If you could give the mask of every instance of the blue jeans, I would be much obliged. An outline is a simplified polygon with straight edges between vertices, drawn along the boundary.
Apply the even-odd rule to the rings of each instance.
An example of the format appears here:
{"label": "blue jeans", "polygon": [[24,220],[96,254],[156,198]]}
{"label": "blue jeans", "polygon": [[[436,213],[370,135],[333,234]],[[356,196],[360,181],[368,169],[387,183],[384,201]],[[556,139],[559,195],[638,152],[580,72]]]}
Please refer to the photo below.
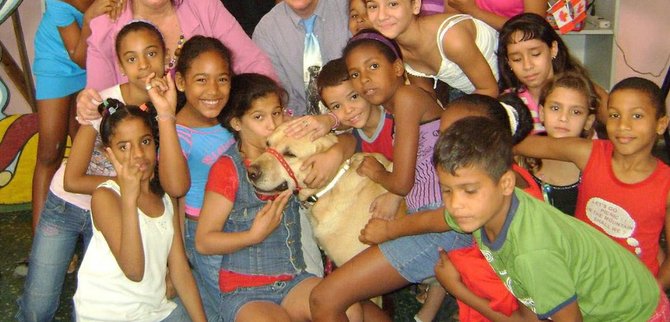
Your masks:
{"label": "blue jeans", "polygon": [[177,307],[164,319],[160,321],[162,322],[185,322],[192,321],[181,300],[178,296],[172,300],[177,304]]}
{"label": "blue jeans", "polygon": [[18,300],[18,311],[16,317],[19,321],[52,321],[57,310],[65,275],[75,249],[79,236],[82,235],[86,249],[92,236],[90,212],[67,202],[50,192],[49,192],[36,229],[30,256],[28,273],[25,281],[24,292]]}
{"label": "blue jeans", "polygon": [[454,231],[448,231],[441,233],[430,233],[418,235],[407,236],[392,240],[379,244],[379,248],[384,256],[397,272],[410,283],[420,283],[429,278],[435,276],[434,268],[439,260],[438,246],[447,251],[463,248],[472,245],[473,240],[471,235],[458,233]]}
{"label": "blue jeans", "polygon": [[208,321],[220,321],[220,317],[218,311],[221,295],[218,282],[219,278],[219,272],[221,265],[221,255],[203,255],[197,252],[195,248],[195,235],[198,222],[187,218],[185,221],[185,248],[186,254],[192,267],[192,272],[195,280],[198,287],[202,302]]}
{"label": "blue jeans", "polygon": [[[448,251],[463,248],[471,245],[473,241],[471,234],[463,234],[452,231],[438,233],[430,233],[406,236],[379,244],[379,248],[384,256],[399,274],[408,281],[412,283],[420,283],[429,278],[434,276],[434,268],[439,259],[438,247]],[[443,205],[435,203],[423,206],[417,209],[409,214],[421,211],[436,209]]]}

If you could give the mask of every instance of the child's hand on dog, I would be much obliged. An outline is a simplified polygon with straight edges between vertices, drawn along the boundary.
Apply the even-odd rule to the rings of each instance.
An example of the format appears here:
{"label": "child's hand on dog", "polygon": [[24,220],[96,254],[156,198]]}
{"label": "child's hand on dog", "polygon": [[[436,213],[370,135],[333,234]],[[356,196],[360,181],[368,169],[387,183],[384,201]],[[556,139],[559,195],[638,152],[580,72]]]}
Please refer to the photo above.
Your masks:
{"label": "child's hand on dog", "polygon": [[371,203],[369,211],[372,213],[372,217],[385,220],[394,220],[399,207],[403,197],[394,194],[389,192],[387,192],[375,198],[375,200]]}
{"label": "child's hand on dog", "polygon": [[324,152],[313,155],[306,159],[303,163],[300,168],[301,171],[309,171],[303,182],[308,188],[317,189],[325,186],[336,176],[341,164],[345,160],[342,160],[342,155],[336,150],[332,148]]}
{"label": "child's hand on dog", "polygon": [[252,237],[252,240],[258,243],[262,242],[264,240],[277,228],[281,221],[284,209],[292,192],[287,190],[280,193],[275,199],[270,201],[257,213],[255,218],[249,231]]}
{"label": "child's hand on dog", "polygon": [[389,221],[381,219],[375,218],[371,218],[366,225],[360,232],[359,240],[364,244],[373,245],[382,243],[391,239],[388,231],[388,227]]}
{"label": "child's hand on dog", "polygon": [[359,166],[357,172],[359,175],[366,176],[374,181],[378,183],[380,178],[383,174],[387,172],[383,165],[375,158],[371,156],[366,156]]}
{"label": "child's hand on dog", "polygon": [[315,140],[329,133],[334,123],[332,123],[332,118],[327,115],[309,115],[305,116],[299,117],[288,122],[288,124],[284,131],[287,136],[299,139],[307,135],[309,135],[310,140]]}

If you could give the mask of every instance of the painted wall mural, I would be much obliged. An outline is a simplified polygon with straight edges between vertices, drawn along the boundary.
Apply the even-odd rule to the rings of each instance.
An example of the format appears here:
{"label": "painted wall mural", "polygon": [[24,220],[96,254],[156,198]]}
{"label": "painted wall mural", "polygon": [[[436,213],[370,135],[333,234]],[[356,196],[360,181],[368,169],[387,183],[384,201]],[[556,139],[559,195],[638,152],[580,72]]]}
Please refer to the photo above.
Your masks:
{"label": "painted wall mural", "polygon": [[31,200],[31,194],[32,176],[36,160],[37,142],[37,114],[6,115],[5,110],[10,102],[10,94],[4,80],[0,79],[0,205],[11,205],[28,204]]}
{"label": "painted wall mural", "polygon": [[[37,114],[6,115],[6,110],[10,101],[10,93],[4,79],[0,78],[0,205],[12,205],[29,204],[31,200],[31,193],[32,175],[36,159],[37,139]],[[21,3],[21,0],[1,0],[0,5],[0,24],[6,21],[15,11]]]}

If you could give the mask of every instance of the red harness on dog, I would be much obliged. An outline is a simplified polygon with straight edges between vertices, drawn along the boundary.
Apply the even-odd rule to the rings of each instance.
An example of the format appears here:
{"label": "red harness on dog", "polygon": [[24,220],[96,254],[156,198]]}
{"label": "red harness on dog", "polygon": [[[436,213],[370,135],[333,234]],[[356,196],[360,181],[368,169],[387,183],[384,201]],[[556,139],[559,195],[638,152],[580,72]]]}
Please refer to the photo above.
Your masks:
{"label": "red harness on dog", "polygon": [[300,192],[301,188],[297,179],[294,173],[283,156],[277,150],[267,147],[266,151],[275,157],[286,171],[295,184],[296,188],[296,191]]}

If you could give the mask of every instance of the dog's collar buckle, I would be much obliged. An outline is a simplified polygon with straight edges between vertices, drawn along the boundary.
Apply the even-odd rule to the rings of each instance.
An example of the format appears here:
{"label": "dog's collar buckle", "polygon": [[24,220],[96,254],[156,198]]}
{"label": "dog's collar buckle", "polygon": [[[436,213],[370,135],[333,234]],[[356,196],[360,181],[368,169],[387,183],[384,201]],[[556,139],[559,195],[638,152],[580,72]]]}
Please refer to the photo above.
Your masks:
{"label": "dog's collar buckle", "polygon": [[340,168],[338,172],[331,182],[325,187],[321,190],[315,194],[310,196],[305,200],[301,202],[301,206],[305,209],[311,208],[319,199],[323,195],[330,191],[341,178],[349,169],[351,164],[351,159],[347,159],[344,163]]}
{"label": "dog's collar buckle", "polygon": [[311,195],[313,196],[310,196],[305,200],[300,203],[303,209],[309,209],[317,202],[319,198],[315,195]]}
{"label": "dog's collar buckle", "polygon": [[305,201],[310,203],[313,204],[317,202],[319,198],[315,195],[311,195],[313,196],[309,196]]}

